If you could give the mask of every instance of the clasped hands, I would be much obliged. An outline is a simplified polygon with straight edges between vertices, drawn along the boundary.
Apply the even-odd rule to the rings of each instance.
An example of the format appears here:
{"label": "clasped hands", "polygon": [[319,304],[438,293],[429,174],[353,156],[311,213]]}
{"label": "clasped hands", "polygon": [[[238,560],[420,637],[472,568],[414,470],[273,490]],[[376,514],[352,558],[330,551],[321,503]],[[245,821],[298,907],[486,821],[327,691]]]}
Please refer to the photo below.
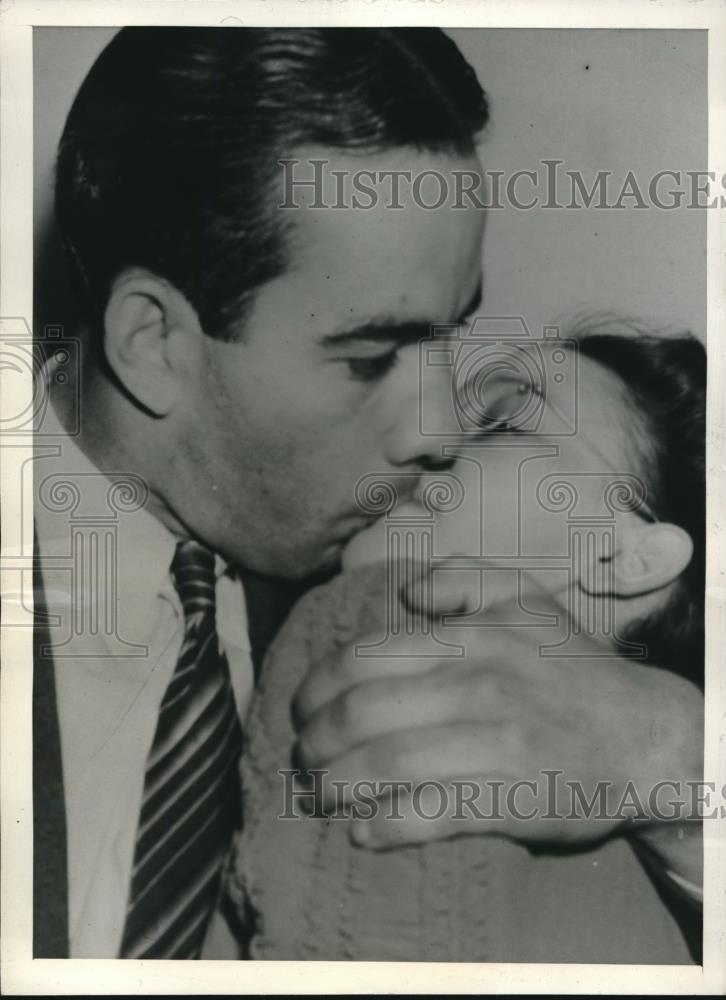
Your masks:
{"label": "clasped hands", "polygon": [[[667,671],[603,653],[602,645],[584,642],[581,655],[574,657],[541,656],[540,647],[552,644],[552,628],[545,625],[479,627],[506,618],[507,602],[514,609],[515,599],[509,598],[486,611],[476,625],[447,625],[446,640],[463,646],[462,657],[417,656],[415,636],[402,634],[388,640],[384,656],[356,655],[356,648],[381,638],[363,635],[334,659],[317,664],[303,681],[294,700],[298,763],[308,770],[325,770],[322,808],[351,800],[358,782],[389,802],[351,825],[353,839],[374,849],[423,842],[462,833],[504,835],[523,842],[575,843],[602,839],[621,829],[647,841],[665,865],[689,878],[700,878],[700,853],[692,834],[694,824],[653,814],[653,789],[660,783],[699,778],[701,771],[702,694],[693,684]],[[437,577],[431,616],[466,612],[474,599],[455,571]],[[562,617],[567,608],[528,578],[529,591],[537,597],[538,608]],[[601,782],[608,789],[596,810],[572,809],[572,787],[578,786],[587,804]],[[470,808],[441,808],[442,788],[449,793],[448,805],[480,789]],[[551,800],[552,780],[570,792],[563,808],[555,808]],[[402,602],[415,609],[425,588],[418,586],[401,593]],[[622,810],[623,803],[638,803],[644,810]],[[416,798],[412,791],[426,784],[425,794]]]}

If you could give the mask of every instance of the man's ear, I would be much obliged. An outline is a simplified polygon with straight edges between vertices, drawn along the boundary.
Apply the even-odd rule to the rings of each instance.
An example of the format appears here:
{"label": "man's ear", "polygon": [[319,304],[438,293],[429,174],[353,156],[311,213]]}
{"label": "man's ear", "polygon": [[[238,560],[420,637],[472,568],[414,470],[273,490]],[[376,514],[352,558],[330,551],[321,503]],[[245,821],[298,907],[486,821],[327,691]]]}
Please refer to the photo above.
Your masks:
{"label": "man's ear", "polygon": [[120,274],[114,282],[104,315],[104,348],[109,365],[128,393],[149,412],[156,416],[165,416],[171,411],[182,392],[196,353],[200,348],[202,332],[196,313],[181,293],[166,281],[145,270],[131,269]]}
{"label": "man's ear", "polygon": [[693,555],[693,543],[689,534],[682,528],[672,523],[650,523],[639,519],[626,526],[622,521],[618,523],[615,552],[611,557],[599,557],[600,566],[583,567],[580,584],[589,593],[600,595],[609,592],[620,597],[635,597],[663,588],[675,580],[687,567]]}

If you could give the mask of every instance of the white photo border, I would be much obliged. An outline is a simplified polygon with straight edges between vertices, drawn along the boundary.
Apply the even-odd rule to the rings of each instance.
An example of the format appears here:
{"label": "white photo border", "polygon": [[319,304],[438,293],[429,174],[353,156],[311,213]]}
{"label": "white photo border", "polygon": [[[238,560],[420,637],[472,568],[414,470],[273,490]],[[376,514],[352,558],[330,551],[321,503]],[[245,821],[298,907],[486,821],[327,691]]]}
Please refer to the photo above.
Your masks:
{"label": "white photo border", "polygon": [[[292,962],[37,960],[32,959],[32,810],[31,739],[32,629],[2,628],[1,746],[2,832],[1,956],[4,992],[8,995],[166,994],[503,993],[721,994],[726,991],[726,826],[721,819],[706,823],[704,887],[704,967],[591,965]],[[709,124],[708,167],[719,179],[726,171],[726,4],[717,0],[619,0],[607,3],[590,0],[488,0],[267,0],[0,0],[1,141],[0,324],[25,316],[32,330],[33,292],[33,115],[32,26],[103,26],[175,24],[235,26],[269,25],[498,27],[699,29],[708,31]],[[705,779],[721,790],[726,782],[726,751],[720,749],[726,708],[726,544],[726,446],[723,439],[726,422],[726,210],[718,206],[708,212],[707,238],[708,260],[707,340],[708,346],[708,515]],[[18,489],[21,469],[32,457],[32,441],[21,437],[0,443],[3,554],[0,581],[5,598],[18,583],[12,558],[28,548],[20,545],[21,524],[33,525]],[[15,374],[12,394],[0,365],[0,416],[18,412],[32,397],[30,378],[21,386]],[[3,625],[17,624],[23,613],[21,601],[3,601]],[[32,594],[26,594],[25,607],[32,607]]]}

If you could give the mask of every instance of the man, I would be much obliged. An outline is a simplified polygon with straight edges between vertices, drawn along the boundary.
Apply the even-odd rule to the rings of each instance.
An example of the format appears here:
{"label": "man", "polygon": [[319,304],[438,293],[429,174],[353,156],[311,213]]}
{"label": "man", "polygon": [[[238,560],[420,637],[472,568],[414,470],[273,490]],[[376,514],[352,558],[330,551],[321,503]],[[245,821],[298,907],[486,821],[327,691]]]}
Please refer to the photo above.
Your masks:
{"label": "man", "polygon": [[[196,958],[239,953],[223,917],[222,874],[227,846],[240,819],[236,767],[252,674],[240,574],[294,581],[336,571],[344,545],[368,522],[354,500],[355,485],[368,472],[403,476],[411,491],[423,472],[447,464],[438,439],[419,436],[418,342],[432,324],[462,322],[479,304],[482,219],[476,205],[428,212],[405,190],[401,209],[315,209],[315,190],[303,191],[300,211],[282,211],[282,159],[327,160],[332,180],[358,170],[478,172],[473,139],[488,119],[484,93],[453,43],[436,30],[198,29],[125,29],[108,46],[85,81],[69,116],[58,156],[56,215],[88,312],[79,381],[59,381],[51,364],[53,447],[38,455],[36,511],[39,616],[36,668],[36,955]],[[701,697],[696,687],[668,673],[578,662],[583,682],[570,662],[538,660],[536,643],[502,630],[494,646],[475,640],[467,654],[470,667],[445,691],[429,691],[426,718],[387,714],[388,726],[369,727],[382,700],[422,682],[399,658],[361,679],[344,664],[324,666],[310,677],[301,714],[300,754],[312,765],[322,742],[332,771],[396,769],[412,752],[431,775],[507,770],[527,776],[541,766],[541,747],[567,773],[586,782],[602,768],[615,783],[683,779],[699,774]],[[683,824],[652,822],[640,836],[676,880],[697,883],[699,850]],[[481,739],[451,706],[465,702],[497,715],[506,739]],[[422,824],[411,814],[404,836],[412,841],[451,834],[445,822]],[[79,560],[70,585],[60,568],[68,551],[69,518]],[[507,670],[529,684],[527,711],[504,680]],[[442,379],[436,390],[444,407],[452,388]],[[71,484],[69,505],[59,496],[62,477]],[[526,837],[551,836],[532,824]],[[388,834],[369,829],[372,845]],[[578,839],[570,826],[557,837]]]}

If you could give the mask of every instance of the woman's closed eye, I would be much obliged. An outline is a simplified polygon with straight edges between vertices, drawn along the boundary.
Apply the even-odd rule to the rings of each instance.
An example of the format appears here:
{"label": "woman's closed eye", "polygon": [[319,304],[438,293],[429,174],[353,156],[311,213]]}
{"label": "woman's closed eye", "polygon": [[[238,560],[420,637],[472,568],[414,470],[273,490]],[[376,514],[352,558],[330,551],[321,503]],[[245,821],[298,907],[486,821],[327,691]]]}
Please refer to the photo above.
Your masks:
{"label": "woman's closed eye", "polygon": [[485,421],[484,428],[488,433],[515,433],[519,434],[524,433],[523,429],[517,425],[517,418],[503,418],[490,423]]}
{"label": "woman's closed eye", "polygon": [[506,397],[495,401],[490,405],[483,408],[480,423],[483,431],[488,434],[500,434],[525,433],[523,425],[526,421],[526,414],[522,414],[521,400]]}
{"label": "woman's closed eye", "polygon": [[533,432],[533,421],[544,402],[543,398],[537,387],[522,379],[503,378],[495,376],[485,380],[478,387],[478,401],[480,413],[480,425],[485,434],[525,434]]}

